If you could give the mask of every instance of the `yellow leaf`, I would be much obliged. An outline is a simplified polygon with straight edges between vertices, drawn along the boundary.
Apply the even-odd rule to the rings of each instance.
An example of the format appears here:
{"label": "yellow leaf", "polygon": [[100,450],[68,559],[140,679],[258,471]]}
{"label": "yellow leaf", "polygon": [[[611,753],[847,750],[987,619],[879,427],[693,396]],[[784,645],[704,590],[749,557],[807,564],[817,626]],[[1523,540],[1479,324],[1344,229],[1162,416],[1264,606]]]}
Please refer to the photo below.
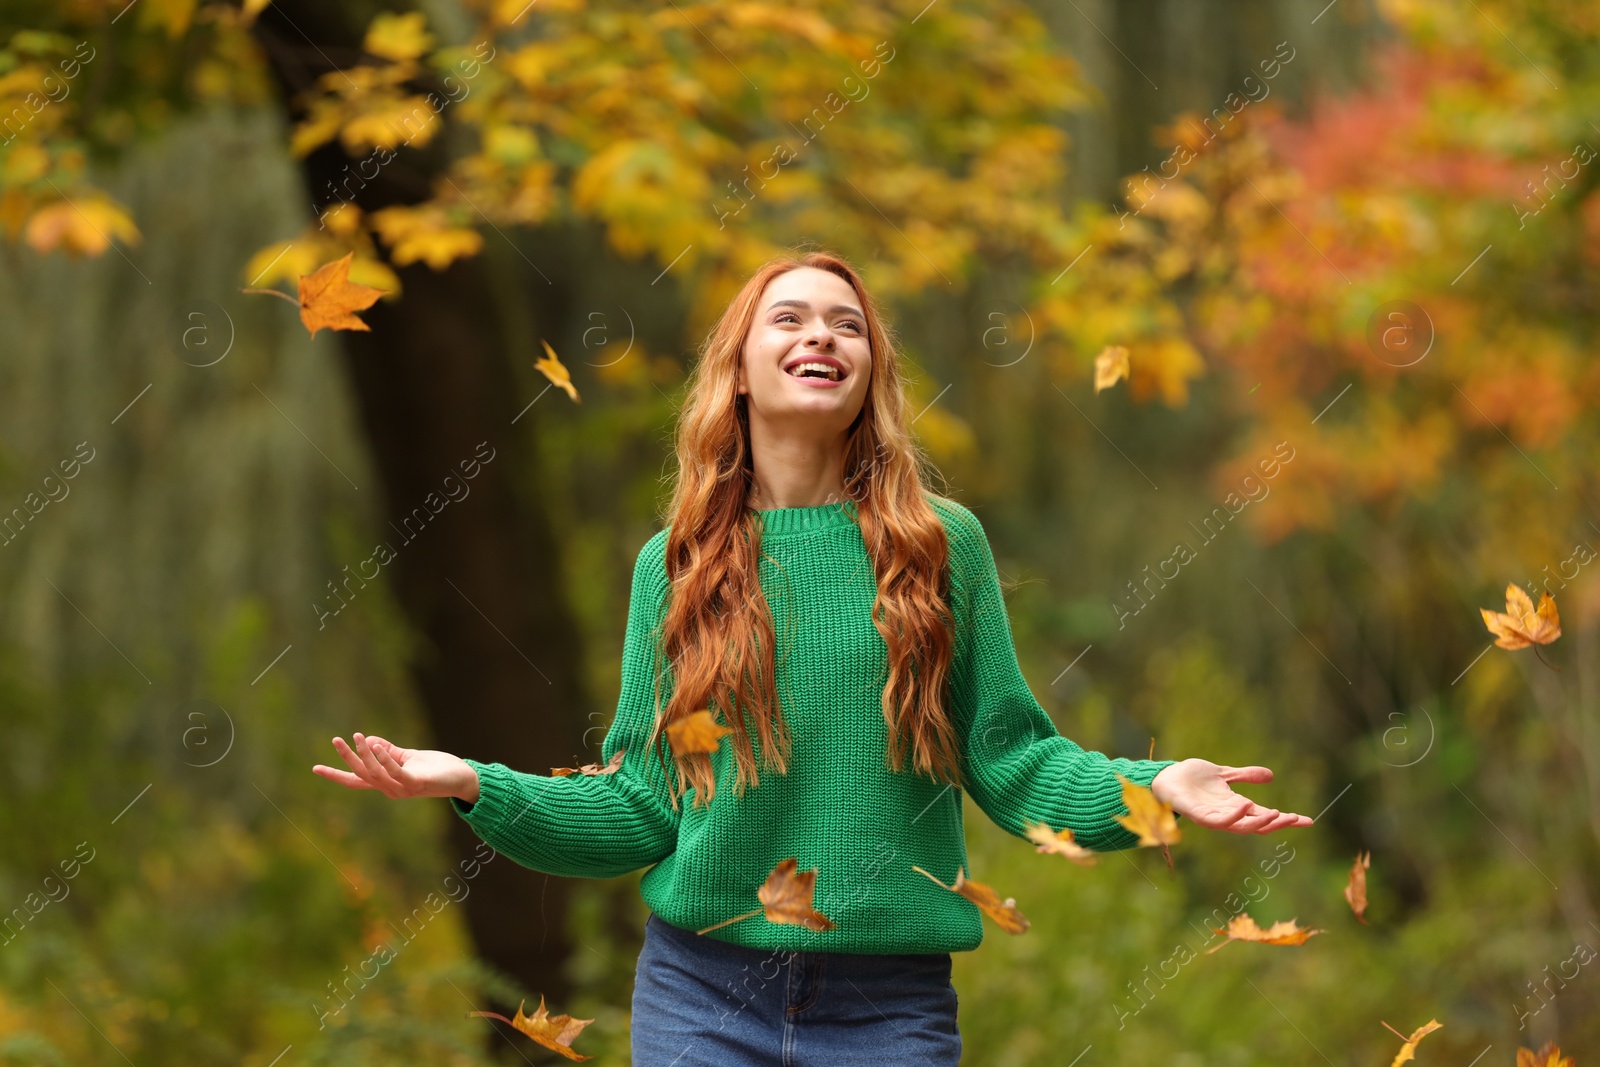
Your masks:
{"label": "yellow leaf", "polygon": [[299,299],[302,321],[313,337],[319,329],[370,331],[370,327],[353,313],[371,306],[383,294],[383,290],[350,282],[347,277],[354,252],[350,252],[340,259],[329,262],[313,273],[299,278]]}
{"label": "yellow leaf", "polygon": [[1364,913],[1368,904],[1366,890],[1366,871],[1370,866],[1370,852],[1358,853],[1343,893],[1346,899],[1359,922],[1365,924]]}
{"label": "yellow leaf", "polygon": [[1094,363],[1094,389],[1097,394],[1104,389],[1129,376],[1129,352],[1124,346],[1106,346],[1097,356]]}
{"label": "yellow leaf", "polygon": [[1047,824],[1037,823],[1024,826],[1026,837],[1036,844],[1036,851],[1041,854],[1048,853],[1063,856],[1077,864],[1085,866],[1093,865],[1098,861],[1093,851],[1076,844],[1071,828],[1063,828],[1059,833],[1053,832]]}
{"label": "yellow leaf", "polygon": [[1512,650],[1520,649],[1533,644],[1549,644],[1561,635],[1560,621],[1554,599],[1548,591],[1543,592],[1537,611],[1528,593],[1513,583],[1506,587],[1506,610],[1503,614],[1480,608],[1480,613],[1489,631],[1496,636],[1495,646]]}
{"label": "yellow leaf", "polygon": [[398,14],[385,12],[375,17],[367,30],[362,48],[369,53],[393,60],[416,59],[434,45],[434,37],[426,30],[426,15],[420,11]]}
{"label": "yellow leaf", "polygon": [[1442,1026],[1437,1020],[1433,1019],[1428,1023],[1414,1030],[1409,1037],[1402,1035],[1387,1023],[1383,1021],[1383,1025],[1398,1036],[1402,1037],[1404,1044],[1391,1063],[1391,1067],[1398,1067],[1403,1063],[1414,1059],[1416,1046],[1423,1037]]}
{"label": "yellow leaf", "polygon": [[1527,1048],[1518,1048],[1516,1067],[1574,1067],[1574,1061],[1568,1057],[1563,1057],[1559,1047],[1547,1041],[1537,1052]]}
{"label": "yellow leaf", "polygon": [[588,1060],[595,1057],[577,1054],[570,1046],[575,1037],[594,1019],[577,1019],[565,1014],[549,1016],[542,993],[539,1008],[531,1015],[524,1014],[525,1001],[521,1002],[515,1018],[510,1020],[494,1012],[472,1011],[469,1015],[496,1019],[508,1023],[541,1045],[558,1053],[568,1059],[576,1061]]}
{"label": "yellow leaf", "polygon": [[560,361],[559,357],[546,340],[540,339],[547,356],[536,361],[534,365],[551,383],[562,389],[576,402],[580,399],[577,390],[571,381],[569,371]]}
{"label": "yellow leaf", "polygon": [[1207,950],[1207,954],[1214,952],[1234,941],[1245,941],[1275,945],[1299,945],[1323,930],[1308,928],[1299,928],[1294,919],[1277,922],[1267,929],[1260,928],[1252,917],[1244,913],[1230,919],[1227,928],[1213,928],[1215,932],[1225,934],[1228,940]]}
{"label": "yellow leaf", "polygon": [[833,930],[836,924],[825,915],[815,910],[813,906],[815,882],[819,872],[816,868],[801,872],[797,872],[798,858],[790,857],[780,862],[770,873],[765,883],[758,890],[758,898],[762,904],[767,919],[772,922],[800,925],[809,929],[820,931]]}
{"label": "yellow leaf", "polygon": [[1149,788],[1140,786],[1118,773],[1117,778],[1122,784],[1122,798],[1129,811],[1128,815],[1114,817],[1119,824],[1139,835],[1138,846],[1162,846],[1178,843],[1181,839],[1181,830],[1177,827],[1175,815],[1171,806],[1156,799]]}
{"label": "yellow leaf", "polygon": [[716,721],[708,708],[693,713],[682,720],[667,727],[666,732],[673,750],[679,754],[698,753],[708,753],[716,751],[721,738],[733,732]]}

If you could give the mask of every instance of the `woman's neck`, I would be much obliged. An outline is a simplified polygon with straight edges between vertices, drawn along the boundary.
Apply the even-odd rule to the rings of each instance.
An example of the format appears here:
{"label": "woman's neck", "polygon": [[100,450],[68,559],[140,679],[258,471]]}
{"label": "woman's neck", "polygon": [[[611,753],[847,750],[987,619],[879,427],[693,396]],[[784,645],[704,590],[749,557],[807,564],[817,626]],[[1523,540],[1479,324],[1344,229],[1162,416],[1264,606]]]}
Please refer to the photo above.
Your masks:
{"label": "woman's neck", "polygon": [[773,434],[768,427],[750,428],[750,465],[754,470],[748,507],[764,511],[776,507],[812,507],[846,501],[842,473],[845,456],[845,441],[842,434],[835,440],[820,440],[812,435]]}

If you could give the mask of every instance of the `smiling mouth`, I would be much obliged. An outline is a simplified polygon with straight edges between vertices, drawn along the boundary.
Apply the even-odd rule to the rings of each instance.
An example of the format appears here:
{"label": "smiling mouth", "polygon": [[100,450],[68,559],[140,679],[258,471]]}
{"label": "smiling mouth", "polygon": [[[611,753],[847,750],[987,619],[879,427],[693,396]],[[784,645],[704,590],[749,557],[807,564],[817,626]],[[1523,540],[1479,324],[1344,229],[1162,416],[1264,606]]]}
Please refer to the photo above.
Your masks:
{"label": "smiling mouth", "polygon": [[814,377],[836,382],[842,380],[844,376],[839,369],[830,365],[818,362],[807,362],[803,361],[786,369],[785,373],[795,377]]}

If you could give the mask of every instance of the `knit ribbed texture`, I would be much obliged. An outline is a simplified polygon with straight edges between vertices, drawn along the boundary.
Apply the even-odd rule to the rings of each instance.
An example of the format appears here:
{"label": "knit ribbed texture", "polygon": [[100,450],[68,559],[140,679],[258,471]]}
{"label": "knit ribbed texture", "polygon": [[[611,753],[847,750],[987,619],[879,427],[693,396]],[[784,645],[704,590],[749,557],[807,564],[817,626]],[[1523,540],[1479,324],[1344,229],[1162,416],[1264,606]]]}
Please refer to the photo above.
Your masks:
{"label": "knit ribbed texture", "polygon": [[[612,775],[547,777],[468,759],[481,778],[478,802],[449,801],[481,838],[519,864],[554,875],[605,878],[650,866],[641,883],[642,899],[662,920],[696,930],[761,907],[756,892],[779,861],[794,856],[801,870],[819,868],[813,905],[837,925],[827,933],[769,921],[761,913],[705,935],[754,948],[867,953],[928,953],[974,950],[985,935],[979,908],[911,869],[916,864],[950,885],[967,862],[960,790],[886,765],[887,728],[881,709],[888,649],[870,619],[876,581],[851,502],[763,511],[760,576],[778,640],[777,689],[793,744],[788,774],[762,771],[759,783],[737,798],[730,737],[712,758],[718,786],[710,806],[696,809],[691,788],[672,810],[667,777],[647,745],[653,720],[651,649],[669,586],[664,565],[665,529],[649,539],[636,558],[623,654],[618,713],[601,747],[602,764],[624,748],[621,769]],[[1174,760],[1111,759],[1062,737],[1020,671],[992,552],[978,519],[961,504],[929,494],[949,537],[953,612],[957,623],[949,707],[963,747],[963,769],[973,800],[997,825],[1021,839],[1028,822],[1071,828],[1080,844],[1102,852],[1133,847],[1138,838],[1112,819],[1126,811],[1116,773],[1144,786]],[[662,708],[671,694],[670,670],[662,678]],[[1027,896],[1022,886],[995,886],[1004,894]]]}

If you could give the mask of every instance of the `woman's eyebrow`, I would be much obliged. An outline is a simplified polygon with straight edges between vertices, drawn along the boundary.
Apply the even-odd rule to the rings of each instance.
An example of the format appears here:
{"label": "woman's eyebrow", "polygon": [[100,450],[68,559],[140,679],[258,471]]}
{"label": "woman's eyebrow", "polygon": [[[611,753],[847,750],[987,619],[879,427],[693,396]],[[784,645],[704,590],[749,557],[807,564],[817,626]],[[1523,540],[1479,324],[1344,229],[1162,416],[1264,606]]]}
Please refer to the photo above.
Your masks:
{"label": "woman's eyebrow", "polygon": [[[769,306],[768,310],[781,306],[791,306],[806,309],[810,309],[810,304],[806,301],[791,299],[777,300]],[[864,317],[862,312],[852,306],[840,304],[826,309],[831,312],[844,312]]]}

